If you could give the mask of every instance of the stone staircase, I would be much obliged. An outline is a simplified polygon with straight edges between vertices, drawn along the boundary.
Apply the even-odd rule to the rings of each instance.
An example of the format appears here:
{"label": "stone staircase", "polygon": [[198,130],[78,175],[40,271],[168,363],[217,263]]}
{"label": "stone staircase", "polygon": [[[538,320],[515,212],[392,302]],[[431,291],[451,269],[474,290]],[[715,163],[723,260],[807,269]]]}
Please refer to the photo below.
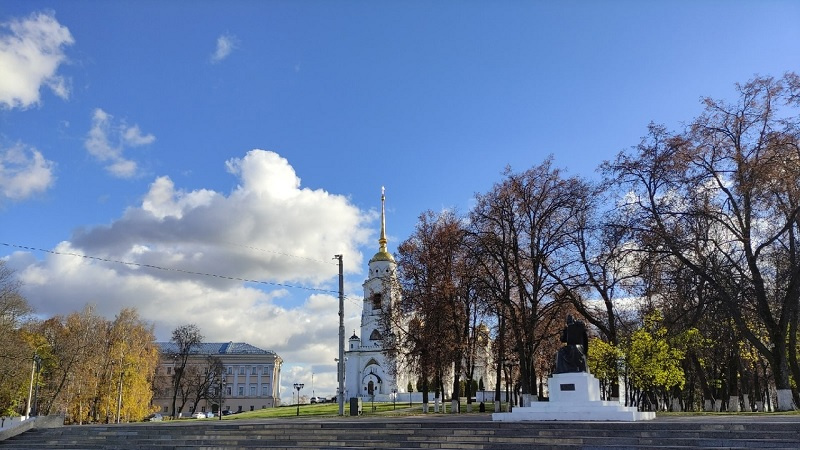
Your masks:
{"label": "stone staircase", "polygon": [[800,449],[800,429],[799,416],[764,416],[760,418],[741,419],[734,416],[714,416],[706,418],[675,417],[638,422],[498,422],[455,415],[454,418],[437,416],[388,419],[337,418],[333,419],[189,421],[101,425],[66,426],[57,428],[30,430],[0,443],[0,449],[120,449],[143,450],[288,449],[292,448],[325,449],[402,449],[410,448],[499,450],[582,449],[593,450],[690,449]]}

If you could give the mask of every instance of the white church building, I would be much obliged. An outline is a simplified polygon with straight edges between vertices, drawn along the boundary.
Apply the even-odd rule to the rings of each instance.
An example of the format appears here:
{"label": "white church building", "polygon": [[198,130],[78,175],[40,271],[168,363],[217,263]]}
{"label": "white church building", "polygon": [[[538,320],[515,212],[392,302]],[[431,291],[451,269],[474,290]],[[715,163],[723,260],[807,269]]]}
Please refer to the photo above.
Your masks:
{"label": "white church building", "polygon": [[379,241],[379,250],[368,263],[369,269],[368,277],[363,285],[364,293],[360,328],[357,335],[355,331],[349,339],[349,349],[345,352],[346,364],[346,398],[360,397],[377,401],[388,401],[393,399],[394,393],[406,392],[408,381],[398,375],[396,381],[387,368],[392,367],[384,351],[383,330],[380,323],[384,308],[399,303],[399,290],[391,288],[397,284],[396,262],[392,254],[388,252],[385,231],[385,196],[383,187],[381,199],[381,229]]}

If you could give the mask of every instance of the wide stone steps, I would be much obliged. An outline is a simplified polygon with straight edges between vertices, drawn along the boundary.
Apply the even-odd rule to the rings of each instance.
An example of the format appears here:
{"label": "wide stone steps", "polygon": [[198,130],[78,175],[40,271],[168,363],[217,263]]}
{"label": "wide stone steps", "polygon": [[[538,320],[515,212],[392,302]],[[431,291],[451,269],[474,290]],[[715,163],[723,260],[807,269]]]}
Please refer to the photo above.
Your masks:
{"label": "wide stone steps", "polygon": [[800,445],[799,422],[798,418],[741,421],[731,417],[724,420],[656,420],[639,422],[503,422],[420,419],[386,420],[359,420],[351,418],[321,421],[307,420],[269,420],[246,422],[232,420],[219,422],[203,421],[71,426],[32,430],[0,443],[1,449],[109,449],[155,450],[276,449],[302,448],[313,449],[401,449],[413,448],[498,450],[581,449],[592,450],[689,449],[798,449]]}

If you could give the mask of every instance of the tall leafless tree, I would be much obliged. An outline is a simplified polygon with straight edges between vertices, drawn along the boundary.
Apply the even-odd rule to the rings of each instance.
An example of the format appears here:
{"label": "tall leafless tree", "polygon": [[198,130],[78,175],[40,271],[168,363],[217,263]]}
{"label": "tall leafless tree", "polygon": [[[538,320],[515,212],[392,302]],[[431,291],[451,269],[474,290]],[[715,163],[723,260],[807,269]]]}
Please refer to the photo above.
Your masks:
{"label": "tall leafless tree", "polygon": [[514,173],[509,167],[505,172],[503,181],[494,185],[489,193],[477,196],[477,203],[470,218],[476,245],[473,250],[478,254],[485,280],[485,287],[492,286],[515,345],[522,381],[523,398],[526,405],[537,392],[537,363],[535,359],[544,340],[559,332],[561,328],[563,304],[571,293],[565,292],[549,268],[566,263],[561,256],[573,241],[575,212],[581,207],[582,181],[576,177],[564,178],[560,170],[553,167],[553,157],[521,173]]}
{"label": "tall leafless tree", "polygon": [[167,358],[175,362],[175,373],[173,376],[173,382],[172,417],[176,418],[176,400],[180,394],[182,398],[182,403],[179,412],[183,407],[186,402],[189,392],[184,391],[187,386],[182,381],[184,377],[192,351],[203,342],[203,337],[197,325],[193,324],[177,326],[172,332],[172,341],[174,345],[174,350],[166,355]]}

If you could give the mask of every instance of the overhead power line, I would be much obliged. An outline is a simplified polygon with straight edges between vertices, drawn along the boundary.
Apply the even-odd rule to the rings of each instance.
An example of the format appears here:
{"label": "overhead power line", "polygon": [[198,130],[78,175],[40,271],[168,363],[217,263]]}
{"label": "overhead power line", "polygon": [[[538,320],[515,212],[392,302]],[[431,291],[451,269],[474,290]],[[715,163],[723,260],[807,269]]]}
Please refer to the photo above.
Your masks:
{"label": "overhead power line", "polygon": [[279,251],[274,250],[270,250],[257,247],[240,244],[233,243],[229,242],[222,242],[223,244],[228,245],[233,247],[237,247],[244,248],[261,252],[268,253],[276,254],[298,259],[307,260],[320,263],[335,265],[334,261],[329,261],[291,254]]}
{"label": "overhead power line", "polygon": [[338,291],[285,284],[267,281],[258,280],[208,273],[191,271],[154,265],[129,262],[107,258],[93,256],[75,253],[64,252],[21,245],[8,243],[0,243],[0,245],[15,248],[32,251],[38,251],[56,255],[77,257],[104,262],[119,264],[130,266],[147,268],[165,271],[177,272],[187,274],[218,278],[221,279],[267,285],[296,289],[327,293],[338,293]]}

